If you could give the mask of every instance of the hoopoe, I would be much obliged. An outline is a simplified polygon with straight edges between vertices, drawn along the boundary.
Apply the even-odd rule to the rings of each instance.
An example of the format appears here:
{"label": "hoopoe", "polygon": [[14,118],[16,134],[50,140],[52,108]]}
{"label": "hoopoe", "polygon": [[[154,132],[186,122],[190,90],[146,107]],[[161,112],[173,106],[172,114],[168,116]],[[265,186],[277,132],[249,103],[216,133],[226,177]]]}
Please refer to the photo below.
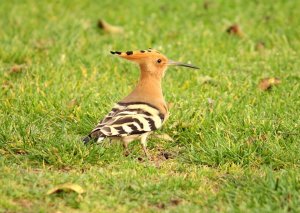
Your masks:
{"label": "hoopoe", "polygon": [[126,153],[128,154],[128,145],[132,140],[140,139],[143,150],[147,158],[149,157],[146,146],[149,134],[161,127],[168,117],[168,109],[163,95],[161,83],[163,77],[168,66],[174,65],[187,67],[196,69],[200,69],[194,65],[177,62],[170,60],[156,50],[148,49],[149,50],[131,51],[123,52],[115,51],[111,51],[111,53],[120,57],[136,63],[140,66],[140,78],[138,83],[134,90],[127,96],[113,107],[109,114],[105,116],[91,132],[88,136],[83,139],[84,144],[93,139],[95,141],[100,142],[106,138],[118,139],[122,141]]}

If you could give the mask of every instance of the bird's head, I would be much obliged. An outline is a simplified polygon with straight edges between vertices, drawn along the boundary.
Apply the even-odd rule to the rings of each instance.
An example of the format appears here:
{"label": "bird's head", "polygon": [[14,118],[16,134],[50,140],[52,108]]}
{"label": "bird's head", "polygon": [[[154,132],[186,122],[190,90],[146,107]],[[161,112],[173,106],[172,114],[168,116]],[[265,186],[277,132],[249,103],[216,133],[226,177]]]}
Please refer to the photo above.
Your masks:
{"label": "bird's head", "polygon": [[165,56],[157,51],[152,49],[147,49],[149,50],[129,51],[125,52],[115,51],[111,51],[112,54],[117,55],[122,58],[132,61],[139,64],[142,73],[154,75],[159,77],[163,77],[166,69],[170,66],[182,66],[195,69],[199,69],[199,68],[193,65],[179,62],[176,62],[169,59]]}

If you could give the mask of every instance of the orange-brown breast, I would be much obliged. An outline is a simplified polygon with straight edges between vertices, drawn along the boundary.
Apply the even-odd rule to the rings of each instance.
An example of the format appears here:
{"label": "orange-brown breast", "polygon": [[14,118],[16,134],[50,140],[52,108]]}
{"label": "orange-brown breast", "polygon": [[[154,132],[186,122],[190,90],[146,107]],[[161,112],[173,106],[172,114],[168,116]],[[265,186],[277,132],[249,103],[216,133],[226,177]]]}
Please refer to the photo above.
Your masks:
{"label": "orange-brown breast", "polygon": [[124,98],[121,102],[144,102],[153,105],[159,109],[162,114],[167,114],[168,110],[163,94],[161,84],[161,79],[158,78],[149,74],[147,74],[141,73],[141,77],[139,81],[139,82],[135,88],[128,96]]}

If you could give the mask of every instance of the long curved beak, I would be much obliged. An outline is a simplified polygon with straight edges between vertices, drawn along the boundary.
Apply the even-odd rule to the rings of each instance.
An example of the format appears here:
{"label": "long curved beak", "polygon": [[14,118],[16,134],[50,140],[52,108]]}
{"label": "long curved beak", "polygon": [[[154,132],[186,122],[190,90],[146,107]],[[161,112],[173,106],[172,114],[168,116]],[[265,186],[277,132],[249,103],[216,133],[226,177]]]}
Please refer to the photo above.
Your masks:
{"label": "long curved beak", "polygon": [[189,64],[178,62],[172,60],[168,60],[168,65],[171,66],[180,66],[196,69],[200,69],[200,68],[191,64]]}

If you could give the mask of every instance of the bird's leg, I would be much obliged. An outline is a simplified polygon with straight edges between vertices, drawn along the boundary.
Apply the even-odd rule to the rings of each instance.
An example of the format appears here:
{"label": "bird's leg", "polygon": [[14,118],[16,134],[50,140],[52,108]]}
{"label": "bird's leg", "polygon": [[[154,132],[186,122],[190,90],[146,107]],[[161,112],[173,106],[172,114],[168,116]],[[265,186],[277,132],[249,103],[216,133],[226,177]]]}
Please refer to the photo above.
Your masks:
{"label": "bird's leg", "polygon": [[127,141],[123,141],[124,153],[125,156],[127,157],[130,153],[128,149],[128,146],[129,142]]}
{"label": "bird's leg", "polygon": [[146,141],[148,134],[143,134],[141,137],[141,144],[144,152],[147,158],[147,159],[151,159],[151,158],[147,150],[147,139]]}
{"label": "bird's leg", "polygon": [[150,156],[145,145],[142,144],[142,147],[146,157],[148,158],[146,159],[150,159]]}

